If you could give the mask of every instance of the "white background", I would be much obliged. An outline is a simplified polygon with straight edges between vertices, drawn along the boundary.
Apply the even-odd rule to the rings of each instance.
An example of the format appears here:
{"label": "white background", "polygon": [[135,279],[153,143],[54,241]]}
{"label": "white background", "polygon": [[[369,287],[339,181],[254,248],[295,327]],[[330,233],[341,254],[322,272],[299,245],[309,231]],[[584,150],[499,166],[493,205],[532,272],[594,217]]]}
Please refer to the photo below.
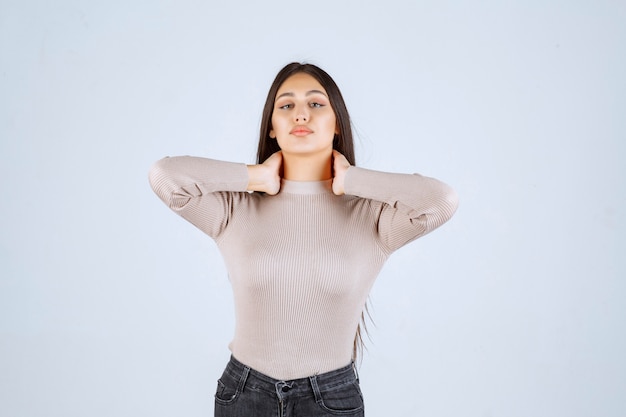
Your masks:
{"label": "white background", "polygon": [[156,0],[107,2],[0,0],[0,413],[1,417],[212,416],[214,384],[226,363],[233,324],[231,292],[223,264],[213,241],[169,211],[148,187],[147,172],[152,162],[166,155],[190,154],[253,163],[262,105],[275,73],[293,60],[317,63],[334,77],[344,93],[357,133],[357,163],[363,167],[400,172],[417,172],[442,179],[458,191],[462,203],[455,217],[438,231],[398,251],[389,261],[371,293],[371,340],[360,371],[368,416],[521,417],[621,417],[626,415],[626,267],[622,252],[625,245],[626,5],[619,1],[252,1],[228,2]]}

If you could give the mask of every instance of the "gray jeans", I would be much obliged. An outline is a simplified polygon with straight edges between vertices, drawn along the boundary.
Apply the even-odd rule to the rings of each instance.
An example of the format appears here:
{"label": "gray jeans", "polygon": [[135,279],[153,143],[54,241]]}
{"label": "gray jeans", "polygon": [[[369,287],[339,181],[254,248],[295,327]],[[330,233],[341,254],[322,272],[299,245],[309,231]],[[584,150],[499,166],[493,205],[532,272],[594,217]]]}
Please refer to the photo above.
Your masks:
{"label": "gray jeans", "polygon": [[353,364],[327,373],[289,381],[279,381],[247,367],[232,357],[218,382],[215,397],[215,417],[318,417],[341,416],[364,417],[364,405],[358,377]]}

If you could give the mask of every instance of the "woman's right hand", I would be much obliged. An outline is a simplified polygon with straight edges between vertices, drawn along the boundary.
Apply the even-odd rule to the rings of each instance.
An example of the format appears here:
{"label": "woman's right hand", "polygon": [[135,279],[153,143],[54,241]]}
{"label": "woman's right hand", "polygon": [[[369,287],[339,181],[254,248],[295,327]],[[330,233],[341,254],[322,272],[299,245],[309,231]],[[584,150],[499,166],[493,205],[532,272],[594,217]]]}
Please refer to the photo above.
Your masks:
{"label": "woman's right hand", "polygon": [[281,181],[282,153],[283,152],[279,151],[273,154],[261,164],[247,166],[249,179],[247,190],[252,191],[264,192],[270,195],[274,195],[278,193],[280,189]]}

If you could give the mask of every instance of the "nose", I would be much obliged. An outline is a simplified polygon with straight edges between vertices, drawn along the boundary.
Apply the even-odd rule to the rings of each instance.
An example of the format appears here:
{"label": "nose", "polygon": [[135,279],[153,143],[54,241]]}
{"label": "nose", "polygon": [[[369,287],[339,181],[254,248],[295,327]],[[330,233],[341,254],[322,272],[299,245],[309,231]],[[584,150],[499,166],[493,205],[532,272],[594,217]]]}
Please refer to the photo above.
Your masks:
{"label": "nose", "polygon": [[295,122],[298,123],[303,123],[309,121],[309,116],[308,107],[306,106],[300,106],[296,109],[295,116]]}

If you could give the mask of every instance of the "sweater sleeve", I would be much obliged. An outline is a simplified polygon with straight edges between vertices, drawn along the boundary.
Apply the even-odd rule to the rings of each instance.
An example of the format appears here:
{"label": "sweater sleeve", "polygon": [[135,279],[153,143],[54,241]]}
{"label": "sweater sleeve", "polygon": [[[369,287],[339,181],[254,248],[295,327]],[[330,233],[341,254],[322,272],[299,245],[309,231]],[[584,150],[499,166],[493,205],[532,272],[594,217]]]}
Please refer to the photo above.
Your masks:
{"label": "sweater sleeve", "polygon": [[248,174],[246,164],[220,161],[205,158],[188,156],[166,157],[156,162],[151,168],[149,174],[150,185],[159,198],[171,209],[193,224],[211,237],[216,238],[222,233],[228,223],[234,202],[239,198],[247,194]]}
{"label": "sweater sleeve", "polygon": [[437,228],[451,218],[458,206],[458,197],[453,189],[441,181],[416,174],[397,174],[370,170],[353,166],[348,169],[345,180],[345,193],[369,200],[377,222],[377,230],[382,243],[387,250],[391,252]]}

